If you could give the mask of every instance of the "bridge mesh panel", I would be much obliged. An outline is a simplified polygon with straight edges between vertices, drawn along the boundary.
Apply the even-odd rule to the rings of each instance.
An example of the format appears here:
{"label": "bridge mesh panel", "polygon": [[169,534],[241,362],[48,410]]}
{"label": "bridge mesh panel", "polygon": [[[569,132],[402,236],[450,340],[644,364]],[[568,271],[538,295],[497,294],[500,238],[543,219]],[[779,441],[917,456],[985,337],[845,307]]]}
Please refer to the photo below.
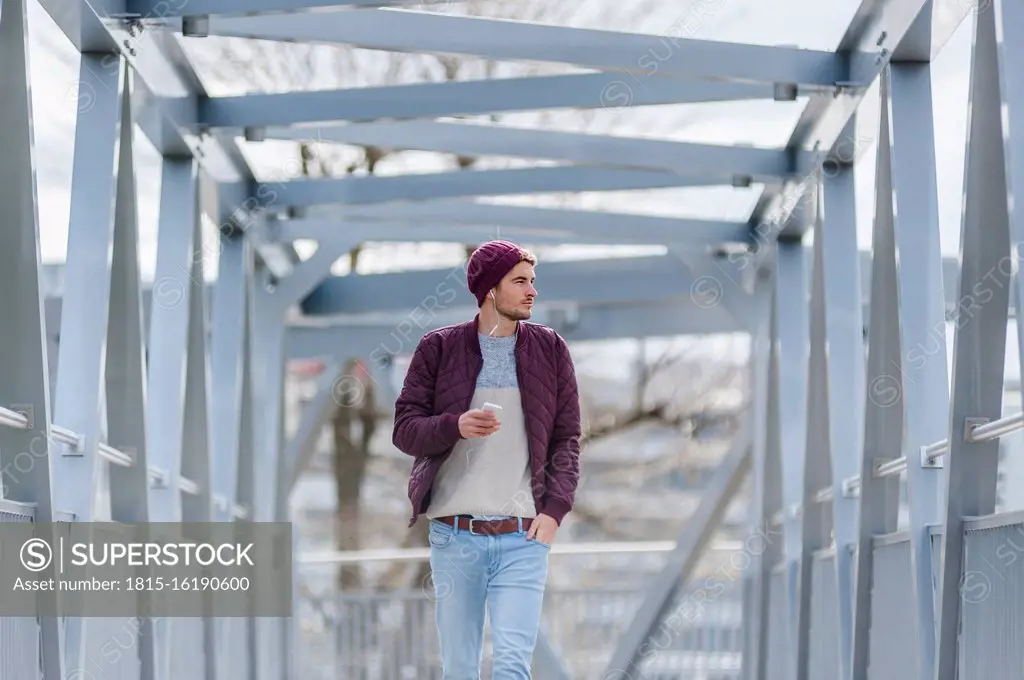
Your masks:
{"label": "bridge mesh panel", "polygon": [[839,670],[838,601],[835,571],[835,556],[815,558],[812,564],[812,589],[809,670],[811,678],[829,678],[835,675]]}
{"label": "bridge mesh panel", "polygon": [[[31,618],[0,617],[0,678],[7,680],[34,680],[41,677],[39,637],[39,629],[37,621]],[[31,522],[31,515],[12,512],[0,511],[0,523],[19,522]]]}
{"label": "bridge mesh panel", "polygon": [[790,663],[790,642],[786,585],[786,572],[781,570],[773,570],[770,579],[769,625],[768,640],[767,670],[768,680],[788,680]]}
{"label": "bridge mesh panel", "polygon": [[1019,523],[988,529],[966,531],[966,546],[965,567],[961,590],[962,622],[960,680],[1020,680],[1024,671],[1024,525]]}
{"label": "bridge mesh panel", "polygon": [[876,546],[873,562],[873,585],[871,593],[872,609],[872,620],[869,638],[870,652],[870,662],[868,676],[870,680],[903,680],[917,675],[916,645],[911,641],[915,623],[912,580],[910,543],[906,541]]}

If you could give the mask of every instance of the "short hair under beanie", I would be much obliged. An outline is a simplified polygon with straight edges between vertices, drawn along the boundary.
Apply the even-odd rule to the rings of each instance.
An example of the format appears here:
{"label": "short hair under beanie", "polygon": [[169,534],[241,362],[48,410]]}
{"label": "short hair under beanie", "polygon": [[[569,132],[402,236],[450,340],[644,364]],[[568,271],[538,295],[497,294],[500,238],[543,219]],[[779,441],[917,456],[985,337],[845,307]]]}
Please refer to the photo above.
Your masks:
{"label": "short hair under beanie", "polygon": [[469,290],[476,298],[478,302],[478,306],[482,306],[489,291],[493,288],[522,260],[523,252],[517,244],[503,240],[494,240],[482,244],[474,251],[469,260],[467,268],[467,282]]}

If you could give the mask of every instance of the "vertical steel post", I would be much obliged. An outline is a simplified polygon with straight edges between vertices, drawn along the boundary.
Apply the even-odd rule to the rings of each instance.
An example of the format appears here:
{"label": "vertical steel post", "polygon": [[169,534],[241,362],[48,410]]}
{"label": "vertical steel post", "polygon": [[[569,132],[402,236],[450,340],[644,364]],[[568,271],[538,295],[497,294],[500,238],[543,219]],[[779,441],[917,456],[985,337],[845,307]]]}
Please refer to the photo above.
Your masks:
{"label": "vertical steel post", "polygon": [[[121,118],[110,297],[106,352],[105,393],[107,412],[107,442],[132,457],[131,467],[109,466],[111,507],[111,518],[115,521],[135,524],[148,522],[148,458],[146,454],[146,433],[145,346],[142,297],[139,268],[137,200],[134,161],[134,130],[131,108],[131,69],[124,69],[124,84],[121,101]],[[153,621],[150,617],[142,617],[138,631],[138,650],[142,680],[155,680]],[[140,601],[148,595],[140,592]]]}
{"label": "vertical steel post", "polygon": [[901,382],[904,423],[903,452],[907,460],[906,483],[916,624],[914,635],[920,680],[932,680],[935,660],[935,626],[932,543],[929,526],[941,523],[940,509],[942,462],[931,463],[921,458],[921,447],[946,438],[949,403],[946,340],[945,300],[939,228],[930,64],[894,63],[889,66],[889,102],[882,102],[883,112],[889,107],[891,144],[890,149],[894,226],[897,259],[899,327],[901,338]]}
{"label": "vertical steel post", "polygon": [[225,499],[225,507],[215,507],[215,519],[222,522],[231,521],[234,504],[239,503],[238,473],[241,450],[244,371],[246,367],[249,324],[249,288],[251,275],[251,247],[245,239],[221,235],[217,282],[214,287],[212,315],[214,319],[211,330],[211,389],[216,398],[211,401],[212,475],[213,491]]}
{"label": "vertical steel post", "polygon": [[[902,381],[898,307],[895,291],[897,285],[892,196],[889,107],[883,105],[880,116],[876,172],[876,199],[873,231],[869,334],[863,448],[860,470],[861,483],[854,594],[854,619],[851,676],[852,680],[866,680],[869,667],[874,537],[897,529],[899,489],[898,477],[876,478],[873,472],[879,463],[899,457],[902,446],[903,426]],[[888,102],[888,73],[884,70],[880,84],[881,102]]]}
{"label": "vertical steel post", "polygon": [[969,442],[970,418],[997,419],[1001,416],[1010,279],[1013,268],[1009,237],[1007,193],[995,11],[988,9],[974,13],[975,31],[972,55],[969,119],[961,235],[961,267],[955,325],[950,416],[948,428],[949,449],[946,459],[945,527],[941,548],[941,574],[938,589],[938,623],[936,680],[955,680],[957,673],[961,598],[960,593],[965,545],[964,517],[990,514],[995,511],[1000,440]]}
{"label": "vertical steel post", "polygon": [[[122,120],[126,63],[121,59],[113,70],[105,63],[106,55],[82,54],[78,88],[91,96],[79,99],[72,176],[70,215],[54,411],[54,421],[84,437],[79,447],[58,446],[51,457],[55,495],[60,497],[61,509],[73,513],[76,523],[109,520],[111,507],[98,507],[96,493],[100,474],[108,471],[109,464],[99,458],[98,446],[105,436],[104,390],[115,226],[116,184],[119,168]],[[67,674],[84,673],[89,659],[98,653],[99,641],[90,635],[93,624],[87,617],[65,617],[65,667]]]}
{"label": "vertical steel post", "polygon": [[[163,161],[156,269],[151,298],[147,387],[147,452],[158,475],[150,480],[150,521],[161,523],[181,523],[183,507],[179,484],[185,443],[186,385],[191,298],[202,293],[202,288],[193,282],[193,263],[201,253],[201,244],[195,243],[199,198],[198,164],[193,158],[165,157]],[[157,680],[169,680],[175,677],[175,664],[194,660],[173,649],[175,628],[180,622],[164,618],[155,625]]]}
{"label": "vertical steel post", "polygon": [[752,328],[750,362],[751,370],[752,448],[751,474],[754,499],[751,507],[753,536],[763,536],[763,544],[758,551],[752,551],[748,590],[745,594],[743,671],[746,680],[763,680],[767,655],[768,578],[774,561],[769,537],[772,512],[768,501],[774,495],[774,504],[778,503],[778,489],[768,489],[767,459],[768,451],[768,424],[772,354],[772,283],[770,269],[759,267],[754,277],[752,297],[757,316]]}
{"label": "vertical steel post", "polygon": [[[251,276],[251,247],[245,239],[221,233],[217,282],[213,290],[211,341],[211,393],[216,396],[210,403],[212,490],[223,501],[223,505],[214,504],[213,515],[216,522],[232,522],[234,506],[239,503],[239,468],[241,458],[248,455],[241,449],[243,399],[248,359],[249,305],[249,288]],[[244,632],[247,621],[224,617],[213,622],[217,629],[216,649],[225,651],[217,654],[215,678],[221,680],[231,677],[239,662],[227,652]]]}
{"label": "vertical steel post", "polygon": [[832,584],[819,582],[813,576],[814,553],[828,543],[831,517],[831,513],[826,514],[827,506],[811,500],[817,490],[832,483],[831,464],[828,364],[829,352],[826,321],[825,275],[820,211],[817,204],[820,200],[820,179],[814,185],[808,198],[814,202],[812,213],[814,235],[810,300],[808,376],[806,402],[793,408],[803,408],[806,412],[805,462],[801,484],[801,503],[800,523],[801,547],[799,557],[800,586],[798,611],[801,624],[798,634],[797,671],[799,678],[808,678],[810,673],[810,653],[811,605],[815,591],[831,588]]}
{"label": "vertical steel post", "polygon": [[800,573],[800,559],[803,544],[801,510],[803,496],[806,443],[807,366],[809,333],[807,307],[806,251],[801,242],[786,241],[778,243],[775,266],[777,330],[779,446],[780,446],[784,519],[784,553],[787,566],[787,594],[790,629],[788,654],[796,680],[807,680],[807,611],[801,605],[801,590],[808,575]]}
{"label": "vertical steel post", "polygon": [[[252,345],[254,361],[253,370],[254,418],[255,423],[253,476],[254,480],[253,520],[257,522],[270,522],[282,519],[278,513],[286,507],[279,497],[282,485],[283,435],[283,400],[285,375],[284,312],[272,290],[267,289],[268,281],[261,275],[261,280],[255,289]],[[263,617],[255,620],[257,647],[257,677],[261,680],[280,680],[284,672],[284,639],[286,620]]]}
{"label": "vertical steel post", "polygon": [[[837,589],[840,680],[849,679],[852,642],[853,609],[852,594],[853,572],[851,548],[856,539],[858,516],[857,500],[843,493],[843,480],[856,474],[860,465],[863,431],[864,367],[863,311],[859,252],[857,246],[856,205],[853,164],[826,166],[822,171],[823,217],[816,222],[815,243],[819,248],[822,267],[821,293],[826,353],[828,444],[831,466],[833,543],[835,547],[835,585]],[[851,121],[844,136],[852,137],[855,126]]]}
{"label": "vertical steel post", "polygon": [[[29,429],[0,428],[0,497],[35,505],[35,522],[55,522],[54,486],[49,461],[56,448],[51,438],[50,386],[42,286],[39,225],[36,188],[32,101],[29,75],[28,32],[25,0],[4,0],[0,9],[0,125],[0,200],[4,213],[4,227],[0,232],[0,318],[0,346],[6,350],[0,355],[0,405],[29,415]],[[40,659],[43,680],[64,680],[63,635],[59,617],[40,617]],[[39,594],[41,603],[52,607],[56,594],[49,590]],[[54,577],[52,568],[39,573],[40,578]]]}

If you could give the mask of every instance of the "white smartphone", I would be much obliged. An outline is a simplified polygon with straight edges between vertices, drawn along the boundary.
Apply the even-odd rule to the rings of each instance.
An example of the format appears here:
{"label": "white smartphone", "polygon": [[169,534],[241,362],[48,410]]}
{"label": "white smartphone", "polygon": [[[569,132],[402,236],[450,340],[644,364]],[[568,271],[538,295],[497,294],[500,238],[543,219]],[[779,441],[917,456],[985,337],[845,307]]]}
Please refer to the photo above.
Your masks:
{"label": "white smartphone", "polygon": [[485,402],[481,408],[485,411],[489,411],[493,412],[503,410],[502,406],[489,402]]}

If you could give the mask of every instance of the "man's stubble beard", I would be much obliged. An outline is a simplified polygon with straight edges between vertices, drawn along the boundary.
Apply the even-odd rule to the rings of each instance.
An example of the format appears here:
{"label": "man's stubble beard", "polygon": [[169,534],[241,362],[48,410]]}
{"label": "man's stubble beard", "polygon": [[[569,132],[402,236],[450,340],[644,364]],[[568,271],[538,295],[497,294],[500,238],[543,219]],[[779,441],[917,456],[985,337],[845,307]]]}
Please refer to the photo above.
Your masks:
{"label": "man's stubble beard", "polygon": [[515,321],[527,320],[531,318],[531,309],[522,310],[522,311],[514,309],[506,309],[496,304],[495,308],[499,316]]}

